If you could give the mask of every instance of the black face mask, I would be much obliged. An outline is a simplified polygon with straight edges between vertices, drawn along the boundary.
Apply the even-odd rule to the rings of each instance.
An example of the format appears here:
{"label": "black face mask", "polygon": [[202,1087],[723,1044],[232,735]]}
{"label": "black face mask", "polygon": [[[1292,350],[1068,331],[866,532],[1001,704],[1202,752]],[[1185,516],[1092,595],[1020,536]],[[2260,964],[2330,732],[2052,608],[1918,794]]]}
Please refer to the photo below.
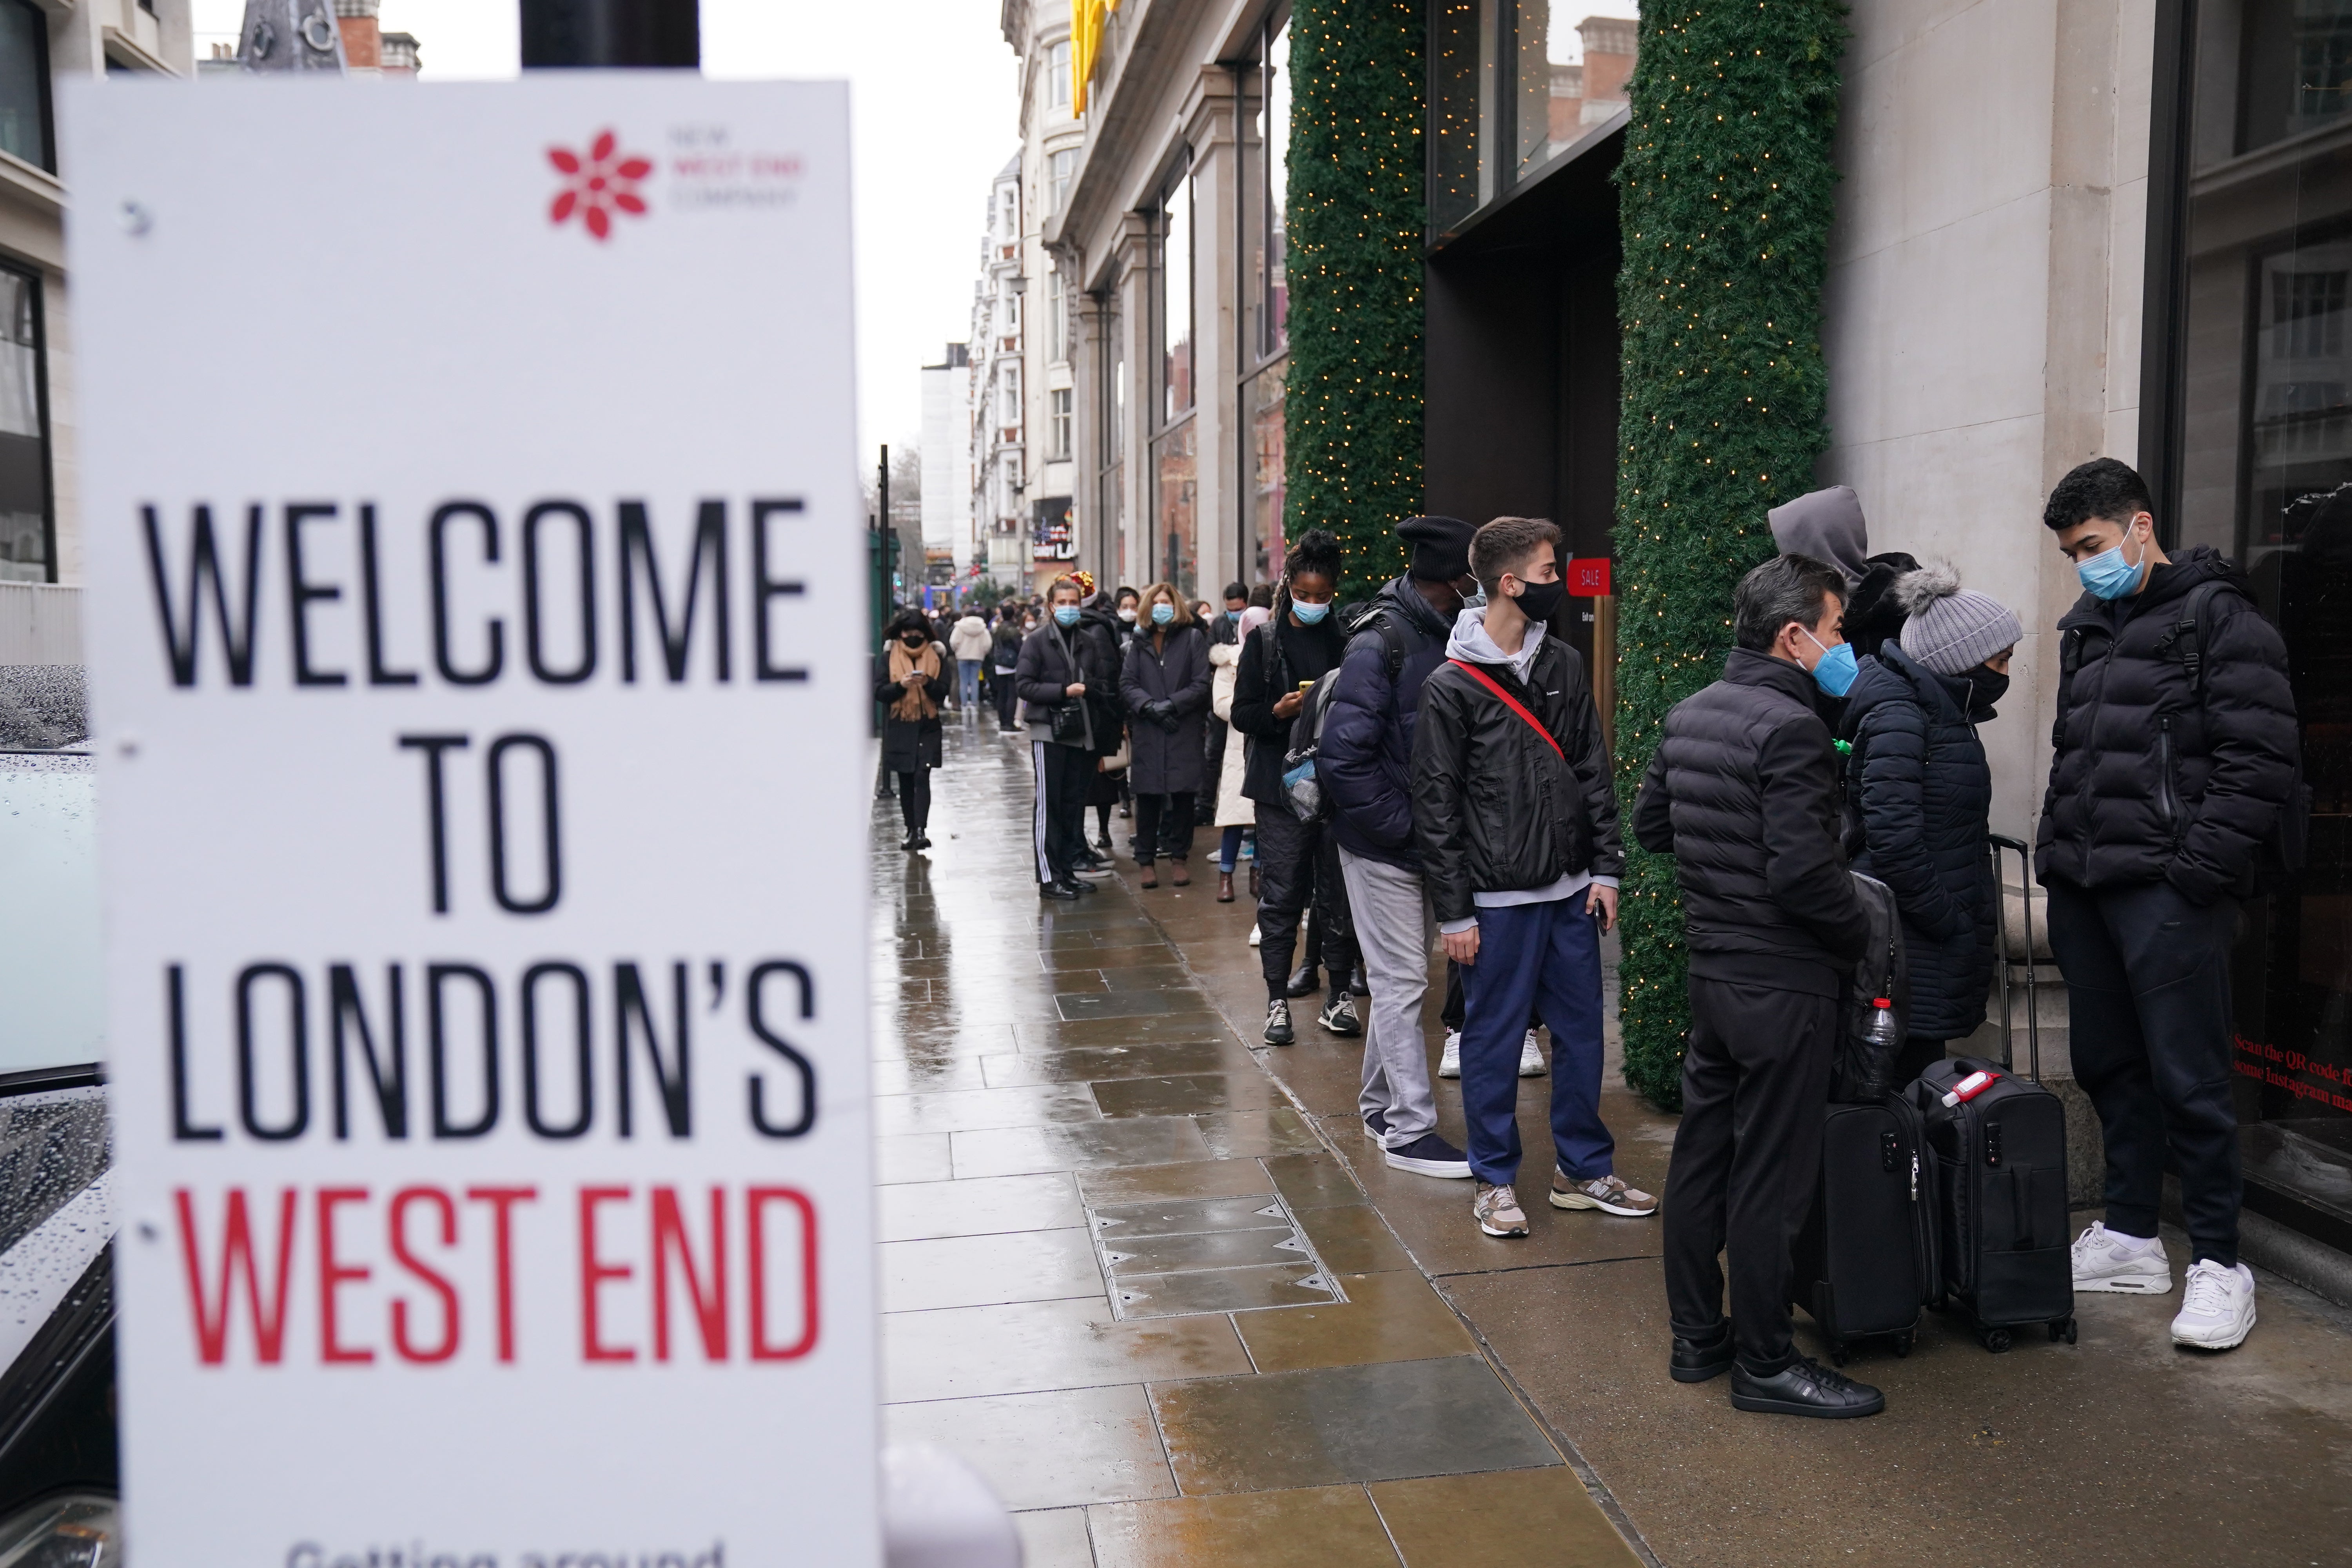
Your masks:
{"label": "black face mask", "polygon": [[929,639],[922,634],[909,631],[901,635],[901,642],[909,649],[919,648]]}
{"label": "black face mask", "polygon": [[2010,685],[2010,678],[2007,674],[1995,671],[1981,664],[1964,672],[1970,688],[1970,712],[1981,710],[1989,711],[2005,694]]}
{"label": "black face mask", "polygon": [[1566,583],[1556,580],[1549,583],[1524,583],[1517,602],[1523,615],[1534,621],[1548,622],[1558,609],[1565,595]]}

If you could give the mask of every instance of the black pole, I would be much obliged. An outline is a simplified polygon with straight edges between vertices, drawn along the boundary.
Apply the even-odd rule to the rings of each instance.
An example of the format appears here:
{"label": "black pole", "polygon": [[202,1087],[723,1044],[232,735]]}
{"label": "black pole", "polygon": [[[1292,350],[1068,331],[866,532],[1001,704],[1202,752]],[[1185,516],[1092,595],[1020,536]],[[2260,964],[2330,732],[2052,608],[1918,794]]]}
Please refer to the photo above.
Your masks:
{"label": "black pole", "polygon": [[524,68],[639,67],[699,68],[698,0],[520,0],[521,62]]}

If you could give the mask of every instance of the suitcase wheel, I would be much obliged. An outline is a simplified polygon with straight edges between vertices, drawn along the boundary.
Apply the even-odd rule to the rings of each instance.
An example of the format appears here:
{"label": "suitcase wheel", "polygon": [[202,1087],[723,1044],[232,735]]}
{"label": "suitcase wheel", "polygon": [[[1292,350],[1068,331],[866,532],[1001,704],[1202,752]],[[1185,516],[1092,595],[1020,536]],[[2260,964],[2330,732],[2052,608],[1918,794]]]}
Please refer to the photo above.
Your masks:
{"label": "suitcase wheel", "polygon": [[2011,1348],[2012,1341],[2011,1331],[2007,1328],[1988,1328],[1979,1331],[1979,1341],[1985,1350],[1994,1353],[2005,1352]]}
{"label": "suitcase wheel", "polygon": [[2049,1337],[2052,1342],[2063,1342],[2071,1345],[2077,1342],[2078,1330],[2075,1319],[2072,1315],[2052,1321],[2048,1327]]}
{"label": "suitcase wheel", "polygon": [[1907,1357],[1913,1351],[1915,1344],[1915,1333],[1910,1331],[1893,1336],[1892,1346],[1894,1353],[1899,1358]]}

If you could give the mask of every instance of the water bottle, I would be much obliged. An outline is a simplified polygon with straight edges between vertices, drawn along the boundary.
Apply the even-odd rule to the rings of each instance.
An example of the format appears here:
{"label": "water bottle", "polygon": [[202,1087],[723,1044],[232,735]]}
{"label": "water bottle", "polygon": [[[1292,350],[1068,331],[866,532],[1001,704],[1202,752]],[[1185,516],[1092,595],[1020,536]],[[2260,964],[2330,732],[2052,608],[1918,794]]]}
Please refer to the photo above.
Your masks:
{"label": "water bottle", "polygon": [[1864,1033],[1864,1041],[1872,1051],[1891,1058],[1898,1046],[1898,1028],[1891,999],[1884,997],[1874,998],[1872,1017]]}

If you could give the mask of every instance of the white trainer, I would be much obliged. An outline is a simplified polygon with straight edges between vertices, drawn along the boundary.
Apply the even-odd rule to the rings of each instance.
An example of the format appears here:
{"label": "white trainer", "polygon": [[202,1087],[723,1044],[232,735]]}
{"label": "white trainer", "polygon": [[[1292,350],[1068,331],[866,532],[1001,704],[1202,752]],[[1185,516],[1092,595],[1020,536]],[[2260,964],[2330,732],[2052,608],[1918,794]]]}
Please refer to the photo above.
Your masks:
{"label": "white trainer", "polygon": [[1522,1053],[1517,1070],[1518,1076],[1524,1078],[1545,1076],[1549,1070],[1535,1028],[1529,1027],[1524,1037]]}
{"label": "white trainer", "polygon": [[2072,1247],[2073,1288],[2077,1291],[2152,1294],[2168,1294],[2171,1288],[2168,1262],[2160,1238],[2133,1238],[2107,1230],[2103,1222],[2094,1222],[2074,1241]]}
{"label": "white trainer", "polygon": [[1258,926],[1254,923],[1250,931],[1247,941],[1250,947],[1255,948],[1261,946],[1262,933]]}
{"label": "white trainer", "polygon": [[1438,1074],[1440,1078],[1452,1079],[1460,1078],[1461,1034],[1459,1030],[1448,1030],[1445,1035]]}
{"label": "white trainer", "polygon": [[2234,1349],[2246,1339],[2256,1321],[2254,1279],[2243,1263],[2227,1269],[2208,1258],[2193,1263],[2185,1279],[2183,1308],[2171,1323],[2171,1338],[2176,1344],[2213,1351]]}

